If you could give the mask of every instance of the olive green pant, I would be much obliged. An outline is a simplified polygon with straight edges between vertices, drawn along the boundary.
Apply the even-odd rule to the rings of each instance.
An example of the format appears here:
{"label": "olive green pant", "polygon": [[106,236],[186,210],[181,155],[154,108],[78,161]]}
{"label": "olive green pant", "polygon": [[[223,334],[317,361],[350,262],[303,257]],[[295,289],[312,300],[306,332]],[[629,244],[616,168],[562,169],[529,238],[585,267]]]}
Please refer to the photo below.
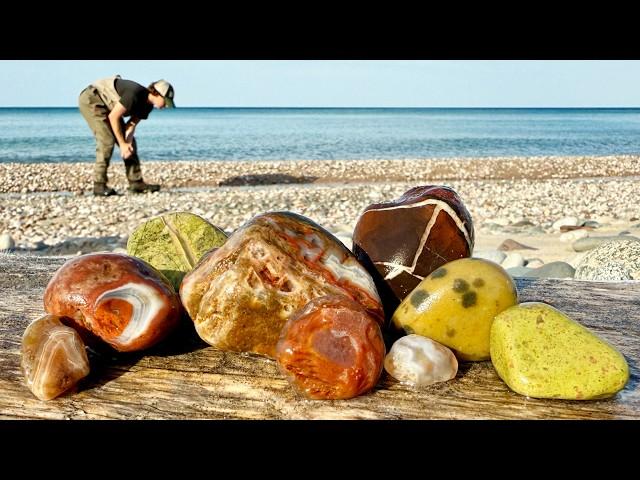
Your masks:
{"label": "olive green pant", "polygon": [[[79,100],[79,109],[94,134],[96,142],[96,163],[94,169],[94,182],[107,184],[108,179],[107,172],[114,147],[117,142],[108,118],[109,110],[99,95],[94,87],[89,86],[80,93]],[[142,176],[140,162],[137,153],[137,145],[134,138],[133,145],[134,151],[132,155],[124,161],[127,179],[130,183],[142,180]],[[124,133],[124,122],[120,120],[123,133]]]}

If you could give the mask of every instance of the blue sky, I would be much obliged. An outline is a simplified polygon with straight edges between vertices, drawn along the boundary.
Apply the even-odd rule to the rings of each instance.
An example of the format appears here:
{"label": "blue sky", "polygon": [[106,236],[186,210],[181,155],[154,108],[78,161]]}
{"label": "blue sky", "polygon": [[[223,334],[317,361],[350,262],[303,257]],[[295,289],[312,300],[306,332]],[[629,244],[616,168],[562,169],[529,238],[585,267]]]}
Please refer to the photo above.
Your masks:
{"label": "blue sky", "polygon": [[0,107],[15,106],[76,106],[79,92],[93,80],[117,73],[144,85],[163,77],[175,86],[177,106],[242,107],[640,107],[640,61],[443,61],[346,61],[276,61],[258,60],[221,61],[205,60],[137,61],[131,60],[117,61],[61,60],[31,61],[0,61]]}

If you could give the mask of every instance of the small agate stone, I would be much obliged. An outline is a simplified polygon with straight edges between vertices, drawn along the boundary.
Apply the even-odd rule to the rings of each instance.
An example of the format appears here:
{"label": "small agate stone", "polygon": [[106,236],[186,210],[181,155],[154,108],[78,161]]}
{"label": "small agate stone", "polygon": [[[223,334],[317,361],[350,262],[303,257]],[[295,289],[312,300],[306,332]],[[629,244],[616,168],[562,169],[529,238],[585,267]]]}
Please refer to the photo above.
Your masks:
{"label": "small agate stone", "polygon": [[411,189],[394,201],[368,205],[358,220],[353,235],[353,252],[371,274],[382,297],[386,313],[389,318],[400,302],[429,274],[447,262],[471,256],[474,243],[474,231],[471,217],[458,194],[450,188],[442,186],[419,186]]}
{"label": "small agate stone", "polygon": [[456,357],[450,349],[428,338],[419,335],[411,334],[398,339],[392,346],[384,361],[384,367],[391,376],[403,383],[419,387],[449,380],[455,378],[458,368],[458,363]]}
{"label": "small agate stone", "polygon": [[75,386],[80,380],[88,375],[90,370],[88,357],[85,349],[85,345],[80,336],[74,329],[64,325],[59,317],[54,315],[46,315],[27,326],[22,338],[22,351],[21,366],[27,385],[36,397],[42,400],[51,400]]}
{"label": "small agate stone", "polygon": [[515,392],[530,397],[575,400],[586,400],[610,397],[623,389],[629,378],[629,367],[622,354],[583,326],[552,306],[538,302],[527,302],[507,309],[497,315],[492,325],[490,338],[491,360],[498,375]]}
{"label": "small agate stone", "polygon": [[331,295],[314,299],[290,318],[283,329],[276,350],[276,358],[281,370],[295,387],[308,398],[317,399],[348,399],[362,394],[373,388],[381,375],[385,353],[385,347],[379,325],[360,304],[343,296]]}
{"label": "small agate stone", "polygon": [[177,326],[181,312],[180,301],[172,286],[164,276],[143,260],[127,255],[112,253],[82,255],[67,261],[54,275],[45,289],[44,298],[45,311],[52,314],[70,317],[79,328],[87,330],[120,351],[133,351],[147,348],[159,342]]}
{"label": "small agate stone", "polygon": [[490,359],[489,338],[491,324],[495,315],[517,303],[517,290],[512,277],[499,265],[487,260],[475,258],[464,258],[447,263],[426,277],[400,305],[393,315],[392,322],[394,326],[408,333],[413,333],[430,338],[452,349],[460,360],[480,361]]}
{"label": "small agate stone", "polygon": [[373,281],[366,270],[346,247],[330,233],[307,218],[290,212],[271,212],[256,216],[233,233],[221,248],[206,254],[196,267],[184,277],[180,291],[182,302],[194,323],[197,332],[205,342],[224,350],[253,352],[273,357],[282,328],[291,315],[314,298],[331,294],[345,296],[360,303],[373,318],[382,325],[384,316],[381,303]]}
{"label": "small agate stone", "polygon": [[187,212],[174,212],[153,218],[140,225],[130,236],[127,243],[127,253],[147,262],[166,276],[177,292],[183,277],[187,272],[191,271],[204,254],[212,248],[221,246],[226,240],[227,236],[223,231],[198,215]]}

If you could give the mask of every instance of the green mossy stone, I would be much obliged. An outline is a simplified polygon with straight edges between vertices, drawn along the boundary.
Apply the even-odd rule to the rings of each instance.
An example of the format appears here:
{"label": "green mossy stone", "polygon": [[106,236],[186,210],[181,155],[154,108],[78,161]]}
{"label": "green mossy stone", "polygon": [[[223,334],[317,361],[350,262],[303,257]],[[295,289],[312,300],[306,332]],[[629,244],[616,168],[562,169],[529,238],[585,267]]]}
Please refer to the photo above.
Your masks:
{"label": "green mossy stone", "polygon": [[495,317],[490,331],[490,346],[491,360],[499,376],[514,391],[526,396],[538,398],[552,398],[574,400],[585,400],[609,397],[623,389],[629,378],[629,368],[622,354],[583,326],[552,306],[537,302],[528,302],[508,308]]}
{"label": "green mossy stone", "polygon": [[198,215],[187,212],[174,212],[150,219],[138,227],[130,236],[127,243],[127,253],[146,261],[166,276],[177,291],[185,274],[193,268],[206,252],[213,248],[222,246],[227,238],[226,233]]}

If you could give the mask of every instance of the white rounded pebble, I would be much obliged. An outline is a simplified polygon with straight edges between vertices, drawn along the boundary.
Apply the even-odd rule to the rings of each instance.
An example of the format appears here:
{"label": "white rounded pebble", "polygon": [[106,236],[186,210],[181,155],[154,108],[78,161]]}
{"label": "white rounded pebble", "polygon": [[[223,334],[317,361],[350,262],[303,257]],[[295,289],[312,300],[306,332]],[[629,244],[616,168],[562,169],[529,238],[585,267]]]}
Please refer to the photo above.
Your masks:
{"label": "white rounded pebble", "polygon": [[501,265],[505,270],[511,268],[516,267],[520,267],[525,265],[525,260],[522,254],[518,252],[509,252],[506,257],[503,261]]}
{"label": "white rounded pebble", "polygon": [[4,250],[8,251],[13,249],[15,247],[15,243],[13,239],[10,234],[6,233],[4,233],[0,235],[0,250]]}
{"label": "white rounded pebble", "polygon": [[495,263],[500,264],[504,261],[507,255],[503,252],[499,250],[493,249],[495,250],[475,251],[473,253],[473,258],[479,258],[491,261]]}
{"label": "white rounded pebble", "polygon": [[419,335],[411,334],[401,338],[394,343],[385,358],[384,365],[386,371],[398,381],[415,386],[425,386],[453,379],[456,375],[458,367],[457,359],[451,350],[445,346],[429,338]]}

